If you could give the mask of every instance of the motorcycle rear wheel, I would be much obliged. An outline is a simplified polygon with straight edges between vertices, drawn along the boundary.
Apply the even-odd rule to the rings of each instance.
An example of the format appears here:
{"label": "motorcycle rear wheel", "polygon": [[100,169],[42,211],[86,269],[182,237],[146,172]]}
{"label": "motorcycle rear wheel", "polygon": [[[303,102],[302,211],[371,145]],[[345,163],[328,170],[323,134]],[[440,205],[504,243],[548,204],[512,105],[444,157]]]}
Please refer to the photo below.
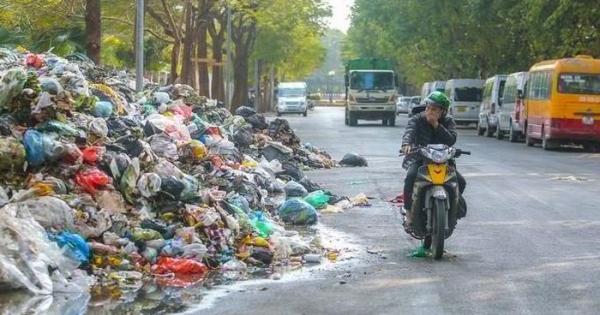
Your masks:
{"label": "motorcycle rear wheel", "polygon": [[432,255],[434,260],[439,260],[442,258],[444,250],[445,233],[446,219],[446,210],[445,201],[443,200],[436,199],[434,203],[434,208],[432,213],[433,217],[433,230],[431,236],[431,243]]}

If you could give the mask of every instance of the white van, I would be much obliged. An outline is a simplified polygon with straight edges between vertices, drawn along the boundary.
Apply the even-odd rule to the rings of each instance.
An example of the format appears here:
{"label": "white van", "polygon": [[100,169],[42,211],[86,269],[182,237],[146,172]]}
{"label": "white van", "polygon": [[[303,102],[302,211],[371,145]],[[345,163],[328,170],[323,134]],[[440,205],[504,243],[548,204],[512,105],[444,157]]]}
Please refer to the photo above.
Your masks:
{"label": "white van", "polygon": [[479,120],[479,107],[480,107],[483,95],[484,80],[476,79],[451,79],[446,82],[445,89],[445,93],[451,101],[449,113],[454,119],[457,124],[467,125],[471,123],[477,123]]}
{"label": "white van", "polygon": [[497,114],[498,110],[501,105],[501,100],[507,75],[496,75],[489,78],[485,81],[482,101],[480,106],[478,127],[477,128],[479,137],[485,134],[488,137],[492,137],[497,128],[498,118]]}
{"label": "white van", "polygon": [[420,98],[423,99],[430,93],[430,88],[431,82],[425,82],[422,86],[421,91]]}
{"label": "white van", "polygon": [[528,72],[524,71],[525,72],[518,72],[508,75],[504,89],[503,96],[501,100],[501,105],[498,112],[498,125],[496,135],[497,139],[501,140],[507,134],[511,142],[516,142],[523,134],[523,126],[525,118],[524,107],[524,91],[528,76]]}
{"label": "white van", "polygon": [[307,115],[308,106],[307,99],[307,84],[304,82],[280,82],[277,87],[277,101],[276,110],[277,116],[281,116],[284,113],[289,113],[302,114],[305,118]]}

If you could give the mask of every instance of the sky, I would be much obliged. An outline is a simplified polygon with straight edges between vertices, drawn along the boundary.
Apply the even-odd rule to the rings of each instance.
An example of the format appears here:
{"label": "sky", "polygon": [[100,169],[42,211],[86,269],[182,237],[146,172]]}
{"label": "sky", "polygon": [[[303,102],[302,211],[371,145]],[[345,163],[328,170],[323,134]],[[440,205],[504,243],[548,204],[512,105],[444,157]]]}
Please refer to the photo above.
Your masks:
{"label": "sky", "polygon": [[330,27],[333,28],[338,29],[344,32],[344,33],[348,30],[350,22],[350,8],[353,4],[355,0],[326,0],[331,5],[332,9],[333,16],[329,19]]}

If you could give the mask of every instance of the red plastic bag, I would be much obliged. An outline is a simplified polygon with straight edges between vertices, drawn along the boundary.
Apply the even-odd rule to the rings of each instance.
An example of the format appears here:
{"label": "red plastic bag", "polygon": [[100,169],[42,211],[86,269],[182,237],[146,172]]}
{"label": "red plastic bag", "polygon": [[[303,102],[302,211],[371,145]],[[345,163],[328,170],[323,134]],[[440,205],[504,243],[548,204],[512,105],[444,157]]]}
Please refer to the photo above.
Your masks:
{"label": "red plastic bag", "polygon": [[83,160],[84,162],[88,164],[95,165],[95,164],[99,158],[104,152],[104,148],[96,146],[91,146],[93,147],[86,147],[86,148],[82,150]]}
{"label": "red plastic bag", "polygon": [[28,67],[32,67],[36,69],[40,69],[41,68],[43,64],[43,60],[41,56],[36,54],[28,54],[26,57],[26,63]]}
{"label": "red plastic bag", "polygon": [[183,274],[199,274],[207,272],[207,267],[202,263],[194,260],[188,259],[182,259],[166,257],[160,257],[156,263],[152,268],[153,273],[162,274],[168,273]]}
{"label": "red plastic bag", "polygon": [[84,191],[93,194],[97,191],[96,190],[110,183],[110,179],[108,175],[97,169],[90,169],[83,171],[79,171],[76,175],[75,179],[76,183],[82,187]]}

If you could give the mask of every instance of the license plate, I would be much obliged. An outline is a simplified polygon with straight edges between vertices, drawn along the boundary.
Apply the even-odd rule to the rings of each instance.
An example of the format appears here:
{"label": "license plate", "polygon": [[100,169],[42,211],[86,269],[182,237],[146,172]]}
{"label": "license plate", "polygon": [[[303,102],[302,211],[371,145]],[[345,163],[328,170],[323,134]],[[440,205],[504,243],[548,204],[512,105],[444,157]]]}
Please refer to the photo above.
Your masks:
{"label": "license plate", "polygon": [[467,108],[465,107],[458,107],[457,110],[457,112],[466,112]]}
{"label": "license plate", "polygon": [[594,123],[594,117],[592,116],[584,116],[582,119],[582,123],[586,125],[593,125]]}

